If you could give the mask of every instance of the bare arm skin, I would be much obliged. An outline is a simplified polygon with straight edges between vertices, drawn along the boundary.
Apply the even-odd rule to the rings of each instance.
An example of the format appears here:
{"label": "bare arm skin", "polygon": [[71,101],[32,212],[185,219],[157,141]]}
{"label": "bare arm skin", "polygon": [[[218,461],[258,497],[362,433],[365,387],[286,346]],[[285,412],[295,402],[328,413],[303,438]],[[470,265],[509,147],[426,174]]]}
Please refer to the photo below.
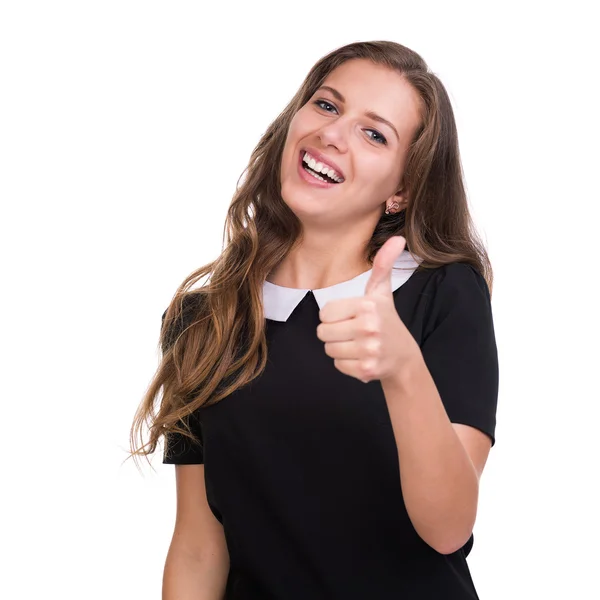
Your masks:
{"label": "bare arm skin", "polygon": [[166,559],[163,577],[162,600],[223,600],[229,569],[229,556],[222,526],[211,511],[207,501],[204,477],[204,465],[176,465],[176,481],[177,503],[176,521],[173,535]]}
{"label": "bare arm skin", "polygon": [[463,546],[471,535],[476,518],[479,490],[479,483],[491,446],[491,441],[488,436],[475,428],[450,422],[434,382],[423,359],[418,358],[398,375],[398,380],[383,385],[398,448],[403,496],[409,516],[417,532],[429,545],[442,554],[449,554]]}

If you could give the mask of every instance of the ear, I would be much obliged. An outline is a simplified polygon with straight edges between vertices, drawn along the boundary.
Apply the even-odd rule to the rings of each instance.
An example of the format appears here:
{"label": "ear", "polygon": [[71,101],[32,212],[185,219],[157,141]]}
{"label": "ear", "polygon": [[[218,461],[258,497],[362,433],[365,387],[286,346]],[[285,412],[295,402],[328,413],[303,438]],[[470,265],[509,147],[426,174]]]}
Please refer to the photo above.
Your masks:
{"label": "ear", "polygon": [[393,212],[399,212],[407,208],[408,200],[408,191],[404,188],[400,188],[397,192],[386,201],[386,205],[390,205],[397,202],[398,207],[390,211]]}

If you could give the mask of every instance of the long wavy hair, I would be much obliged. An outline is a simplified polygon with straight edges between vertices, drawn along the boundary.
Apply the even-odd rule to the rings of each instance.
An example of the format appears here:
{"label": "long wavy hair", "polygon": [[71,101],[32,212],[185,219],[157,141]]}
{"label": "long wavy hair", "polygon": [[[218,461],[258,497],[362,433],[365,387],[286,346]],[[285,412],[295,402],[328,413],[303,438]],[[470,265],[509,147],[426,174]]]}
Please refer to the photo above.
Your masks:
{"label": "long wavy hair", "polygon": [[[271,124],[253,151],[248,164],[239,180],[226,217],[223,250],[218,258],[194,271],[180,284],[163,316],[160,338],[161,360],[135,415],[130,434],[131,457],[154,453],[161,437],[176,431],[199,443],[189,428],[188,418],[200,408],[215,404],[262,373],[268,360],[262,297],[262,288],[267,276],[302,239],[301,222],[282,199],[280,180],[281,158],[290,123],[299,109],[306,104],[331,72],[350,59],[366,59],[399,72],[420,95],[422,102],[422,120],[409,149],[403,180],[411,194],[406,209],[396,214],[382,215],[366,248],[366,258],[371,264],[376,253],[390,236],[402,235],[406,240],[406,248],[421,261],[417,270],[436,268],[448,263],[461,261],[473,265],[485,278],[491,295],[493,280],[492,268],[485,248],[475,229],[469,210],[463,178],[455,119],[450,100],[444,87],[419,54],[400,44],[388,41],[353,42],[333,51],[316,62],[290,103]],[[148,426],[149,438],[144,442],[143,427]],[[203,277],[207,282],[192,290]]]}

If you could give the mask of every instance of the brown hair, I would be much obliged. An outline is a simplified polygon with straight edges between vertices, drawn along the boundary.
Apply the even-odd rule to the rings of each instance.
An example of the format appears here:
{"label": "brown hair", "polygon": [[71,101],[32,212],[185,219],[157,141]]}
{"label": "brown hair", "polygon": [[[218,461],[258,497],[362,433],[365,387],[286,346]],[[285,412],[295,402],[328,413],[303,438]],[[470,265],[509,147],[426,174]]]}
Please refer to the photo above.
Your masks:
{"label": "brown hair", "polygon": [[[187,423],[188,416],[200,407],[216,403],[261,374],[266,365],[267,351],[262,302],[262,287],[268,275],[301,240],[302,230],[300,221],[283,200],[280,191],[280,162],[290,122],[296,113],[313,95],[335,68],[352,59],[367,59],[401,73],[422,98],[422,122],[409,149],[403,180],[411,192],[407,208],[398,214],[382,215],[365,250],[370,263],[387,238],[397,235],[405,236],[408,250],[421,261],[417,271],[459,261],[471,264],[483,275],[492,291],[492,269],[485,249],[475,230],[469,211],[463,179],[455,120],[450,100],[444,86],[419,55],[405,46],[389,41],[354,42],[337,49],[320,59],[313,67],[289,104],[270,126],[252,153],[248,165],[239,181],[226,218],[224,250],[216,260],[194,271],[181,283],[163,317],[160,339],[162,354],[161,361],[135,415],[130,434],[131,456],[153,454],[161,436],[175,431],[195,439]],[[142,432],[145,423],[149,428],[149,440],[144,444]],[[190,288],[207,275],[209,282],[196,289]],[[162,398],[156,412],[155,401],[162,388]]]}

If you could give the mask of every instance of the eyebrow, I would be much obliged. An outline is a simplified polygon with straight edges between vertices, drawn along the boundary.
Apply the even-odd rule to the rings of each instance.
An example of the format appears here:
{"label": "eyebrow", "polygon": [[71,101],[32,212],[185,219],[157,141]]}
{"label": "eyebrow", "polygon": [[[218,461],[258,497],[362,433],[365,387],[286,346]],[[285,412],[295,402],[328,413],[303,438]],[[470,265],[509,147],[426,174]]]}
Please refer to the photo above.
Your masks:
{"label": "eyebrow", "polygon": [[[397,131],[393,124],[389,121],[372,111],[368,111],[364,114],[373,120],[384,124],[390,127],[394,132],[399,142],[399,136]],[[345,98],[339,91],[332,87],[326,85],[322,85],[319,89],[327,90],[331,92],[334,97],[341,103],[345,103]]]}

